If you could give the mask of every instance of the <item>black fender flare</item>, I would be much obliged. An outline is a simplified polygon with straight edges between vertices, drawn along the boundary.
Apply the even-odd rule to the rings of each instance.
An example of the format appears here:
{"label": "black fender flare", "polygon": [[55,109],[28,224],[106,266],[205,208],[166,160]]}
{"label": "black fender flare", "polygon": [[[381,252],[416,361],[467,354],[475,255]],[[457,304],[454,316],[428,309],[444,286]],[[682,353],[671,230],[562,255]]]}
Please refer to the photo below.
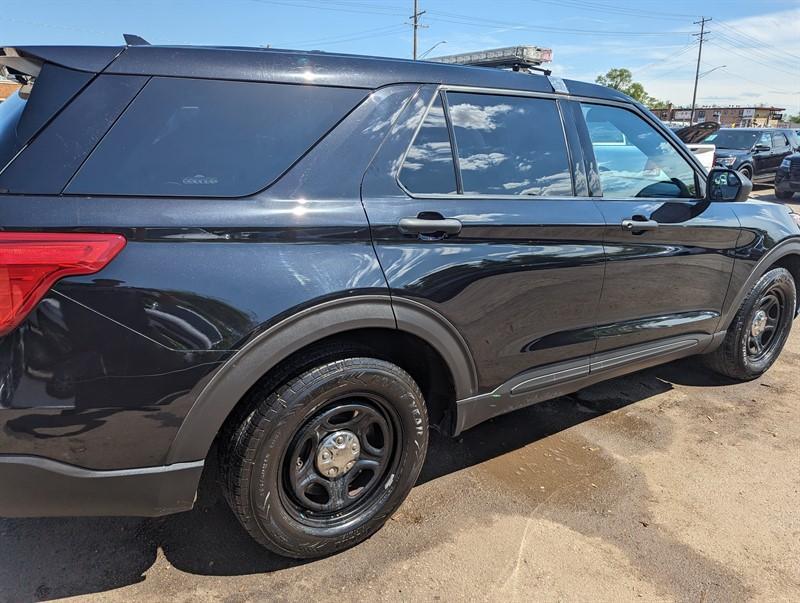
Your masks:
{"label": "black fender flare", "polygon": [[[800,256],[800,237],[793,237],[779,243],[760,258],[739,290],[735,292],[729,291],[717,330],[722,331],[727,330],[749,291],[774,263],[783,258],[790,255]],[[800,303],[800,283],[797,283],[798,293],[798,303]]]}
{"label": "black fender flare", "polygon": [[237,403],[264,374],[283,360],[304,347],[329,336],[364,328],[378,328],[395,329],[418,336],[432,346],[442,356],[452,375],[457,399],[469,397],[477,392],[477,372],[468,346],[456,329],[442,316],[426,306],[411,300],[392,298],[387,295],[359,295],[324,302],[300,311],[268,328],[253,338],[200,385],[201,390],[183,421],[166,457],[165,463],[187,462],[204,459],[220,428]]}

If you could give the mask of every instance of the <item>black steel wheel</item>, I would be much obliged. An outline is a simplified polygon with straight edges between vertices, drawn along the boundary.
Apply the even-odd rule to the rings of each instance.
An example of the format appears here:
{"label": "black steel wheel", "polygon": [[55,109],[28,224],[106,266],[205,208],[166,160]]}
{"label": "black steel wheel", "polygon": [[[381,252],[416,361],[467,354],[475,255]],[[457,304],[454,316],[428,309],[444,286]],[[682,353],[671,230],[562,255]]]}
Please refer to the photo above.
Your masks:
{"label": "black steel wheel", "polygon": [[788,337],[797,307],[796,289],[792,275],[785,268],[774,268],[763,275],[751,288],[730,325],[722,344],[705,358],[707,365],[718,373],[740,380],[754,379],[764,373],[777,359]]}
{"label": "black steel wheel", "polygon": [[378,484],[389,474],[401,452],[396,446],[398,423],[395,410],[384,400],[366,395],[358,398],[351,397],[331,402],[302,425],[289,447],[283,462],[284,479],[282,483],[281,494],[285,499],[287,507],[297,520],[312,525],[329,525],[333,522],[343,522],[369,504]]}
{"label": "black steel wheel", "polygon": [[785,297],[786,293],[779,283],[775,283],[761,295],[756,304],[750,320],[750,328],[747,333],[746,346],[746,353],[753,362],[758,362],[770,353],[775,343],[780,339],[779,332],[784,314],[787,310]]}
{"label": "black steel wheel", "polygon": [[226,498],[243,526],[254,539],[271,550],[287,557],[311,558],[329,555],[353,546],[374,534],[400,505],[414,485],[424,462],[428,438],[427,414],[424,399],[414,379],[401,368],[385,360],[357,355],[365,352],[336,346],[310,352],[282,367],[244,400],[240,414],[231,421],[221,439],[220,466]]}

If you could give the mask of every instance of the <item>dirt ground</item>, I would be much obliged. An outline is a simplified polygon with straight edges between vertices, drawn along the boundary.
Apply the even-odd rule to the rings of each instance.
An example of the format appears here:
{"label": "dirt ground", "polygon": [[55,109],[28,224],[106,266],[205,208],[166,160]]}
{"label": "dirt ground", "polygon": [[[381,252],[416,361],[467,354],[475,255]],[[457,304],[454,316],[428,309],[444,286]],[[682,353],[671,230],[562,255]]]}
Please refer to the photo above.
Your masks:
{"label": "dirt ground", "polygon": [[[736,384],[704,371],[692,358],[624,377],[493,420],[453,440],[434,436],[423,475],[407,502],[376,536],[356,548],[329,559],[308,563],[292,562],[267,554],[250,541],[213,488],[213,475],[208,475],[195,511],[161,519],[78,519],[0,520],[0,600],[17,601],[74,597],[91,601],[323,600],[439,600],[694,601],[800,601],[800,322],[778,362],[761,380]],[[770,199],[770,189],[756,193]]]}

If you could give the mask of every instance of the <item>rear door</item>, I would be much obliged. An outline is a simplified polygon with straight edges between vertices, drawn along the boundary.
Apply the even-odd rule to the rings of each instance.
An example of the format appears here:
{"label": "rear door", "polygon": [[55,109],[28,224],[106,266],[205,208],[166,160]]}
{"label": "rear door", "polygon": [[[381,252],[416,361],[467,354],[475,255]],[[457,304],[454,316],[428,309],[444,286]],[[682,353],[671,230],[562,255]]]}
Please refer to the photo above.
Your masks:
{"label": "rear door", "polygon": [[[739,225],[730,203],[702,201],[700,169],[691,159],[687,151],[641,113],[628,107],[582,102],[585,125],[597,163],[602,196],[598,203],[607,223],[604,241],[607,255],[605,283],[598,311],[598,354],[641,344],[662,346],[654,343],[671,338],[683,338],[685,346],[701,345],[716,328],[731,275]],[[608,144],[615,139],[620,144]]]}
{"label": "rear door", "polygon": [[438,90],[433,86],[424,86],[398,121],[366,175],[362,192],[378,256],[395,300],[411,300],[440,315],[461,333],[476,362],[480,390],[486,391],[531,368],[575,358],[589,358],[596,344],[593,329],[603,278],[603,218],[588,194],[582,155],[570,155],[559,105],[552,96],[528,96],[463,89]]}

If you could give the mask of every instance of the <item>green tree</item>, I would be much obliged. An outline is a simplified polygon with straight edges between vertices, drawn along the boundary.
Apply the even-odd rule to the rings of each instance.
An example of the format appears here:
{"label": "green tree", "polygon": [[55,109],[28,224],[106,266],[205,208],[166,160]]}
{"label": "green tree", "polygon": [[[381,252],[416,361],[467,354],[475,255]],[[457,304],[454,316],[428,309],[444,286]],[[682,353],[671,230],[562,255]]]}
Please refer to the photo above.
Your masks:
{"label": "green tree", "polygon": [[800,114],[797,115],[790,116],[789,115],[787,119],[789,123],[797,124],[800,124]]}
{"label": "green tree", "polygon": [[630,70],[623,68],[612,68],[604,75],[600,75],[595,79],[596,83],[618,90],[638,101],[652,108],[661,108],[665,107],[667,103],[658,100],[648,95],[641,83],[633,81],[633,76]]}

